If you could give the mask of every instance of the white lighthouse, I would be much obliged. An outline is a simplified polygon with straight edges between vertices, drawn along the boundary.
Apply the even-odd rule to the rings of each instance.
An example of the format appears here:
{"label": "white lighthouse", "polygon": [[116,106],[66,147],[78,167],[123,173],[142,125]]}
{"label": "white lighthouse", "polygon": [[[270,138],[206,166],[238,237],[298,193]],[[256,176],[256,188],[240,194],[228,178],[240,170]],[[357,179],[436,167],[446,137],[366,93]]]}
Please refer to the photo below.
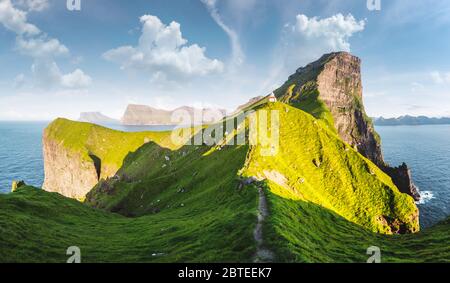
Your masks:
{"label": "white lighthouse", "polygon": [[277,102],[277,99],[274,93],[271,93],[268,98],[268,101],[271,103],[273,103]]}

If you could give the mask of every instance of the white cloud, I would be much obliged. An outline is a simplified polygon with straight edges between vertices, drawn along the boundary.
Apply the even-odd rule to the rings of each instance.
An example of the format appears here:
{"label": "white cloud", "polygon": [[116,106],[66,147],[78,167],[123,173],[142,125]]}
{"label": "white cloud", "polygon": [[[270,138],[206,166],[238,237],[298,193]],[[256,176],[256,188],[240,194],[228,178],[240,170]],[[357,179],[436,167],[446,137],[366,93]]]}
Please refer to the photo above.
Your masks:
{"label": "white cloud", "polygon": [[197,44],[187,45],[187,40],[183,38],[180,28],[180,24],[176,22],[172,22],[168,25],[163,24],[157,16],[145,15],[139,18],[143,26],[141,35],[137,46],[123,46],[107,51],[102,56],[107,60],[120,64],[122,69],[128,69],[148,72],[153,75],[158,73],[170,78],[175,78],[204,75],[223,71],[223,63],[216,59],[210,59],[205,56],[205,48],[201,48]]}
{"label": "white cloud", "polygon": [[[31,68],[32,73],[35,80],[35,85],[39,87],[48,89],[53,88],[70,88],[68,89],[85,88],[91,84],[92,79],[82,71],[78,69],[71,73],[63,74],[56,63],[55,59],[62,56],[69,56],[70,50],[57,39],[49,37],[34,25],[27,22],[27,12],[16,8],[13,4],[22,7],[28,11],[41,11],[48,7],[48,0],[19,0],[12,2],[9,0],[0,0],[0,23],[7,29],[16,33],[16,50],[22,54],[33,59],[33,64]],[[14,86],[18,85],[19,77],[14,81]]]}
{"label": "white cloud", "polygon": [[339,13],[328,18],[320,19],[316,17],[309,18],[302,14],[296,15],[296,20],[294,24],[290,23],[285,24],[283,33],[280,45],[276,51],[271,73],[268,78],[263,84],[262,89],[266,89],[274,85],[278,85],[284,81],[287,76],[291,74],[300,67],[320,58],[323,54],[332,52],[343,51],[349,52],[351,46],[349,40],[355,33],[363,31],[365,27],[365,20],[357,21],[350,13],[346,16]]}
{"label": "white cloud", "polygon": [[304,15],[297,15],[295,25],[291,26],[291,35],[301,44],[311,41],[320,48],[332,51],[342,50],[343,51],[350,51],[350,44],[347,40],[355,33],[364,30],[365,25],[365,21],[362,20],[358,22],[351,14],[345,16],[341,14],[338,14],[331,17],[323,19],[318,19],[317,17],[309,18]]}
{"label": "white cloud", "polygon": [[[226,33],[230,40],[232,51],[232,66],[238,66],[242,64],[245,58],[245,56],[242,50],[239,37],[236,31],[231,28],[225,24],[220,15],[216,5],[218,0],[200,0],[208,9],[212,18],[219,26]],[[248,4],[243,6],[237,6],[243,9],[247,8],[253,5],[253,1],[239,1],[239,3],[244,2]]]}
{"label": "white cloud", "polygon": [[92,79],[81,70],[77,68],[74,72],[64,75],[61,78],[61,84],[66,87],[69,88],[85,88],[91,85]]}
{"label": "white cloud", "polygon": [[49,3],[48,0],[15,0],[14,3],[15,3],[20,7],[25,9],[29,11],[42,11],[48,8],[49,7]]}
{"label": "white cloud", "polygon": [[31,70],[36,82],[38,87],[45,89],[50,89],[56,87],[60,87],[70,89],[79,89],[86,88],[90,86],[92,82],[92,78],[85,74],[82,70],[78,69],[71,73],[63,74],[57,64],[52,60],[47,60],[37,59],[32,66]]}
{"label": "white cloud", "polygon": [[49,58],[63,56],[69,54],[69,49],[58,41],[57,39],[47,39],[43,36],[39,38],[24,39],[23,37],[19,36],[16,40],[16,45],[18,50],[23,54],[29,56],[33,58]]}
{"label": "white cloud", "polygon": [[439,84],[450,83],[450,72],[444,73],[438,72],[440,71],[434,71],[430,73],[431,80],[436,84]]}
{"label": "white cloud", "polygon": [[41,32],[36,26],[27,22],[27,13],[14,7],[10,0],[0,0],[0,23],[4,25],[5,28],[14,32],[19,35],[36,35]]}

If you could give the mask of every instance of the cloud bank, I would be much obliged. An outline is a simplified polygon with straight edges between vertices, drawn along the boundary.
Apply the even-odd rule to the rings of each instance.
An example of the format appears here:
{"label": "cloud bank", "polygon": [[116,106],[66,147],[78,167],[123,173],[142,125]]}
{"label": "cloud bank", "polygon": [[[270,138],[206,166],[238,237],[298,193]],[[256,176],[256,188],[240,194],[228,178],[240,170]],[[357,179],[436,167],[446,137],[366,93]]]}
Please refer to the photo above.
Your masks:
{"label": "cloud bank", "polygon": [[296,16],[296,22],[293,24],[287,24],[283,41],[286,49],[288,61],[294,62],[298,67],[319,58],[322,54],[337,51],[350,51],[350,44],[349,40],[355,33],[363,31],[365,27],[365,20],[358,21],[350,14],[346,16],[341,14],[337,14],[328,18],[320,19],[316,17],[308,18],[306,15],[300,14]]}
{"label": "cloud bank", "polygon": [[[33,64],[31,70],[35,81],[35,85],[44,88],[71,88],[75,89],[88,87],[93,80],[82,71],[78,69],[71,73],[63,74],[60,70],[55,60],[60,57],[68,56],[70,53],[69,49],[58,40],[49,37],[36,26],[28,22],[26,11],[16,8],[10,0],[0,0],[0,23],[7,29],[16,33],[16,50],[20,53],[33,59]],[[13,2],[18,6],[23,7],[29,11],[41,11],[48,7],[48,0],[21,0]],[[20,81],[25,81],[23,73],[21,74],[22,80]],[[15,81],[14,85],[18,85]]]}
{"label": "cloud bank", "polygon": [[357,21],[350,13],[346,16],[339,13],[330,17],[321,19],[317,17],[310,18],[302,14],[297,15],[294,23],[289,23],[285,24],[279,46],[273,59],[272,70],[265,82],[261,85],[263,90],[274,88],[280,85],[287,76],[293,73],[296,69],[320,58],[323,54],[332,52],[343,51],[349,52],[351,46],[349,40],[356,33],[363,31],[365,27],[365,20]]}
{"label": "cloud bank", "polygon": [[49,6],[49,0],[15,0],[14,3],[15,4],[20,7],[28,11],[42,11],[48,8]]}
{"label": "cloud bank", "polygon": [[122,46],[108,51],[103,54],[103,58],[112,62],[118,63],[124,71],[127,69],[146,72],[152,75],[152,79],[162,77],[172,79],[186,78],[196,76],[202,76],[214,73],[218,73],[222,72],[224,67],[222,62],[216,59],[211,59],[205,56],[205,49],[195,44],[187,45],[187,41],[182,35],[179,23],[174,21],[167,25],[163,24],[158,17],[150,15],[145,15],[140,18],[142,26],[142,32],[137,46]]}

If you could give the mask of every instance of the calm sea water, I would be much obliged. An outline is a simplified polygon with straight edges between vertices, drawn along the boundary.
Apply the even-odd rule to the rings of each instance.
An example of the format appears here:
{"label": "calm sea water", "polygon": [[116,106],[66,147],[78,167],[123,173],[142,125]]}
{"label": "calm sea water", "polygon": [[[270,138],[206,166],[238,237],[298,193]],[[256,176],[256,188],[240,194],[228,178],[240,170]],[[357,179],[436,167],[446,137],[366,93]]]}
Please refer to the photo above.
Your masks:
{"label": "calm sea water", "polygon": [[42,185],[44,177],[43,167],[42,144],[42,131],[47,126],[47,122],[0,122],[0,192],[10,192],[12,180],[25,180],[27,184],[40,187]]}
{"label": "calm sea water", "polygon": [[[42,132],[49,122],[4,122],[0,121],[0,193],[8,193],[11,189],[11,184],[13,180],[23,180],[28,184],[38,187],[42,186],[44,178],[42,146]],[[109,125],[108,127],[123,131],[133,132],[144,131],[165,131],[172,130],[174,126],[133,126]]]}
{"label": "calm sea water", "polygon": [[389,164],[397,166],[404,162],[408,164],[411,169],[414,182],[419,188],[423,197],[423,201],[419,204],[421,227],[428,227],[444,219],[450,215],[450,125],[428,125],[426,126],[410,126],[376,127],[377,131],[381,135],[383,143],[383,150],[385,159]]}
{"label": "calm sea water", "polygon": [[[420,209],[421,225],[426,228],[450,216],[450,125],[434,125],[432,126],[414,126],[376,127],[383,140],[383,150],[386,161],[392,165],[398,165],[405,162],[409,165],[412,171],[414,181],[418,186],[424,198],[419,205]],[[43,170],[42,145],[41,137],[43,129],[47,126],[47,122],[0,122],[0,193],[9,193],[12,180],[24,180],[29,184],[40,187],[43,182],[44,175]],[[130,131],[137,131],[150,130],[159,131],[172,130],[170,126],[127,127],[123,126],[114,126],[117,130]]]}

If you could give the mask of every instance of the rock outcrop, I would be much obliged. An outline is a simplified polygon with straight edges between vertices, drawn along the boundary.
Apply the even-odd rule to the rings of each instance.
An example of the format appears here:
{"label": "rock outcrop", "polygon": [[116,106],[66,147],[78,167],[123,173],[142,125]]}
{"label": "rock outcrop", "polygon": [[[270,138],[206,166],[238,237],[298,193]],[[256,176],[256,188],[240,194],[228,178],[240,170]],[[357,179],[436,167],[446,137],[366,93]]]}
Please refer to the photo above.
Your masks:
{"label": "rock outcrop", "polygon": [[15,192],[22,187],[26,186],[26,184],[23,180],[19,181],[16,181],[16,180],[12,182],[11,191],[13,193]]}
{"label": "rock outcrop", "polygon": [[65,146],[61,142],[51,138],[47,135],[47,131],[44,131],[43,142],[44,165],[45,177],[43,187],[44,190],[51,192],[56,192],[67,197],[76,199],[83,200],[87,193],[98,183],[99,179],[98,171],[93,160],[85,160],[80,153],[71,150]]}
{"label": "rock outcrop", "polygon": [[151,132],[126,132],[118,131],[90,123],[78,122],[60,118],[48,125],[43,134],[43,145],[45,177],[43,188],[48,191],[58,193],[67,197],[83,200],[87,194],[98,182],[115,176],[126,160],[128,156],[132,154],[145,144],[155,144],[163,148],[178,148],[172,142],[171,133]]}
{"label": "rock outcrop", "polygon": [[404,162],[401,166],[393,168],[391,167],[386,166],[385,169],[386,173],[391,176],[392,179],[401,192],[406,193],[412,196],[416,201],[420,201],[420,196],[419,192],[417,188],[414,184],[412,180],[411,173],[408,167]]}
{"label": "rock outcrop", "polygon": [[[381,141],[374,128],[372,121],[366,114],[363,103],[363,92],[361,76],[361,59],[346,52],[338,52],[324,55],[319,60],[297,70],[281,88],[275,91],[278,98],[282,101],[301,108],[301,104],[325,103],[326,110],[315,107],[305,110],[319,118],[325,111],[331,111],[334,127],[341,138],[356,149],[363,155],[369,159],[391,176],[394,182],[402,192],[408,193],[416,199],[418,198],[417,191],[411,180],[409,169],[405,164],[397,168],[391,168],[384,161],[381,148]],[[318,93],[317,97],[306,94]]]}
{"label": "rock outcrop", "polygon": [[187,116],[190,120],[188,124],[194,124],[213,123],[222,119],[225,115],[226,110],[220,109],[198,109],[191,107],[184,106],[173,110],[167,110],[159,109],[144,105],[133,105],[128,105],[122,119],[122,124],[131,126],[158,125],[176,125],[181,123],[178,119],[180,115]]}

